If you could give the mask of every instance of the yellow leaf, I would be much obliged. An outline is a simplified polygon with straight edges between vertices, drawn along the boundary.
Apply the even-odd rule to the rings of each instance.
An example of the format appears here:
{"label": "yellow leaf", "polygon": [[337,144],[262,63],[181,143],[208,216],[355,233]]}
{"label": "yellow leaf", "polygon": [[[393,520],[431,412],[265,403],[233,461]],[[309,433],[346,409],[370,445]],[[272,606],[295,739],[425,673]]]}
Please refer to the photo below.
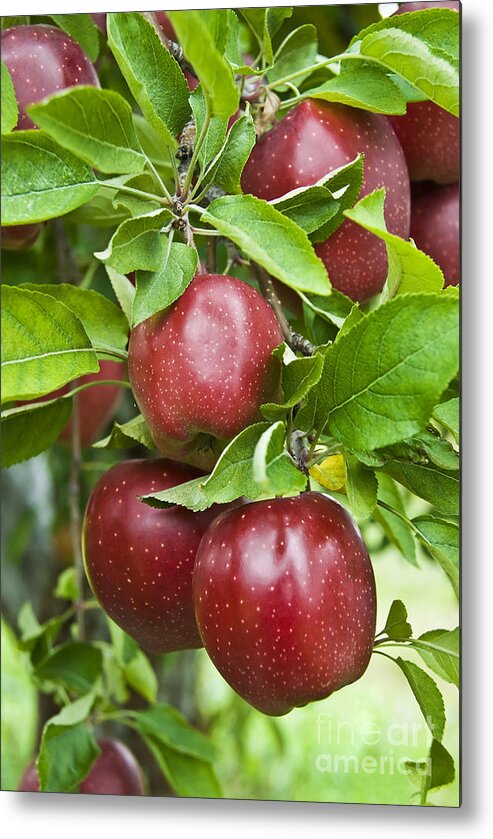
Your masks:
{"label": "yellow leaf", "polygon": [[345,490],[346,478],[346,471],[344,457],[340,454],[336,454],[328,457],[319,464],[312,466],[309,470],[309,474],[321,485],[325,488],[334,492],[338,491],[340,492]]}

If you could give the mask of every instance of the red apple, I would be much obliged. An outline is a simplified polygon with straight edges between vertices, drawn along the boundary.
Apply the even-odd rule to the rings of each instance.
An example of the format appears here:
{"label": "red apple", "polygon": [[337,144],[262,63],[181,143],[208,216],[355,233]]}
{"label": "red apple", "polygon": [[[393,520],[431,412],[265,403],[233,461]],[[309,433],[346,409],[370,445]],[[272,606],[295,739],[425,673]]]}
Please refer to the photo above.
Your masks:
{"label": "red apple", "polygon": [[[133,754],[122,742],[115,739],[102,739],[97,742],[102,752],[94,763],[88,775],[81,783],[78,792],[86,794],[131,795],[145,795],[144,791],[142,771]],[[18,790],[24,792],[39,792],[39,780],[35,765],[33,761],[27,768],[20,782]]]}
{"label": "red apple", "polygon": [[[404,151],[411,181],[429,180],[442,184],[455,183],[460,177],[460,124],[459,119],[430,101],[408,103],[406,114],[401,116],[391,116],[390,119]],[[459,2],[419,2],[401,4],[395,14],[442,7],[459,11],[460,6]]]}
{"label": "red apple", "polygon": [[1,248],[6,250],[17,251],[27,250],[34,245],[38,237],[42,227],[41,223],[35,223],[31,224],[6,227],[1,227]]}
{"label": "red apple", "polygon": [[[115,384],[91,386],[77,394],[80,432],[80,443],[83,448],[89,446],[98,439],[106,426],[115,415],[122,393],[122,388]],[[39,402],[46,401],[63,395],[77,386],[100,380],[126,380],[125,369],[122,363],[109,360],[100,360],[100,370],[96,373],[87,374],[55,391],[39,399],[32,401]],[[60,441],[67,442],[71,441],[72,427],[72,421],[70,418],[59,437]]]}
{"label": "red apple", "polygon": [[[314,184],[327,173],[353,160],[358,153],[365,153],[365,176],[361,197],[379,187],[387,187],[385,217],[389,231],[405,238],[409,237],[410,187],[404,155],[388,120],[384,116],[341,105],[306,99],[257,142],[243,171],[242,186],[244,191],[269,201],[299,187]],[[387,258],[384,242],[347,219],[328,240],[316,246],[316,252],[326,265],[333,286],[355,300],[364,300],[382,290],[387,274]]]}
{"label": "red apple", "polygon": [[376,595],[373,571],[366,547],[355,524],[344,508],[328,496],[313,491],[298,496],[255,502],[220,515],[204,536],[198,551],[194,573],[194,597],[197,622],[204,646],[216,667],[236,692],[257,709],[269,715],[282,715],[297,707],[325,697],[360,678],[368,666],[374,639],[376,615]]}
{"label": "red apple", "polygon": [[416,184],[412,191],[411,214],[411,235],[417,246],[431,257],[441,268],[445,277],[445,285],[458,285],[460,278],[460,191],[458,184],[441,186],[430,183]]}
{"label": "red apple", "polygon": [[222,446],[249,424],[260,419],[260,404],[276,398],[279,390],[280,372],[278,361],[271,356],[273,349],[283,340],[282,332],[271,308],[256,290],[238,279],[223,275],[204,274],[196,276],[179,300],[165,311],[141,323],[132,330],[129,343],[129,378],[138,405],[148,424],[156,446],[164,455],[208,469],[213,465]]}
{"label": "red apple", "polygon": [[460,3],[455,0],[429,0],[429,2],[408,2],[399,4],[399,8],[392,15],[396,15],[416,11],[420,11],[432,8],[446,8],[457,11],[460,11]]}
{"label": "red apple", "polygon": [[3,31],[1,37],[2,59],[10,72],[15,90],[19,109],[18,129],[26,129],[35,127],[25,110],[27,106],[43,99],[58,91],[80,85],[90,85],[99,87],[99,81],[93,65],[77,43],[61,30],[44,24],[12,27]]}
{"label": "red apple", "polygon": [[191,467],[162,459],[151,460],[130,460],[114,465],[100,478],[90,497],[85,516],[83,532],[84,559],[88,578],[93,591],[105,612],[144,648],[155,653],[160,653],[200,647],[201,641],[197,630],[192,600],[192,572],[199,543],[206,529],[224,507],[213,507],[197,514],[178,506],[162,509],[153,508],[139,500],[140,496],[175,486],[200,476],[200,472]]}

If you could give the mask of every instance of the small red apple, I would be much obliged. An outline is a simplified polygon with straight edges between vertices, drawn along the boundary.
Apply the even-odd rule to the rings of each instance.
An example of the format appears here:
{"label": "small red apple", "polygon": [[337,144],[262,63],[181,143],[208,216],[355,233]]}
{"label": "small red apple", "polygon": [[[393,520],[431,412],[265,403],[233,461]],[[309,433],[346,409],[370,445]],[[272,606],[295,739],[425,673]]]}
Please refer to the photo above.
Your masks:
{"label": "small red apple", "polygon": [[61,30],[44,24],[11,27],[3,31],[1,37],[2,58],[12,78],[19,109],[18,129],[26,129],[35,127],[25,110],[28,105],[35,103],[56,92],[78,85],[90,85],[99,87],[99,81],[93,65],[77,43]]}
{"label": "small red apple", "polygon": [[342,506],[322,493],[308,492],[296,497],[259,501],[220,515],[205,534],[198,551],[194,573],[194,600],[198,627],[205,648],[218,670],[235,691],[254,707],[267,714],[282,715],[294,708],[325,697],[360,678],[368,666],[375,634],[376,600],[374,576],[366,547],[354,522]]}
{"label": "small red apple", "polygon": [[145,649],[157,653],[201,647],[201,640],[197,631],[192,598],[192,574],[197,550],[204,531],[223,508],[218,506],[197,514],[176,505],[166,509],[156,509],[140,501],[139,496],[175,486],[198,477],[201,473],[191,467],[161,459],[151,460],[130,460],[112,466],[98,481],[89,500],[84,520],[83,537],[84,562],[91,588],[106,613]]}
{"label": "small red apple", "polygon": [[[80,442],[83,448],[90,446],[97,440],[110,420],[115,416],[122,393],[122,388],[115,384],[91,386],[77,394],[77,402],[79,414]],[[125,368],[122,363],[109,360],[101,360],[99,372],[85,375],[66,385],[32,402],[44,402],[63,395],[78,386],[92,382],[108,380],[126,380]],[[72,427],[72,421],[70,418],[59,437],[60,441],[67,442],[71,441]]]}
{"label": "small red apple", "polygon": [[[342,105],[306,99],[257,142],[243,171],[242,190],[269,201],[299,187],[312,185],[329,172],[348,163],[360,153],[365,153],[365,177],[361,197],[379,187],[386,187],[385,217],[389,231],[406,239],[409,233],[410,189],[406,164],[401,147],[387,117]],[[316,246],[316,252],[326,265],[333,285],[354,300],[364,300],[382,290],[387,274],[387,258],[384,242],[347,219],[328,240]]]}
{"label": "small red apple", "polygon": [[412,2],[400,3],[398,8],[391,16],[416,11],[420,11],[432,8],[446,8],[457,11],[460,11],[460,3],[456,0],[428,0],[428,2]]}
{"label": "small red apple", "polygon": [[1,228],[1,248],[6,250],[17,251],[21,251],[26,250],[32,247],[36,241],[43,226],[39,223],[32,224],[4,227]]}
{"label": "small red apple", "polygon": [[[129,795],[144,795],[143,777],[141,769],[134,756],[125,744],[115,739],[102,739],[97,742],[102,752],[94,763],[88,775],[81,783],[78,792],[85,794]],[[39,781],[36,767],[33,761],[27,768],[20,782],[18,790],[24,792],[39,792]]]}
{"label": "small red apple", "polygon": [[196,276],[179,300],[168,309],[137,325],[131,332],[129,344],[129,379],[138,405],[147,422],[156,445],[161,452],[171,458],[188,462],[205,469],[211,468],[218,456],[218,439],[223,444],[260,417],[260,404],[276,398],[279,390],[280,372],[278,361],[270,355],[283,338],[281,329],[270,306],[255,289],[235,278],[223,275],[204,274]]}
{"label": "small red apple", "polygon": [[418,248],[428,254],[441,268],[445,277],[445,285],[458,285],[460,278],[460,189],[458,184],[441,186],[431,183],[423,183],[414,185],[412,192],[411,211],[411,236]]}
{"label": "small red apple", "polygon": [[[460,124],[459,119],[430,101],[408,103],[406,114],[401,116],[393,115],[390,119],[404,151],[411,181],[431,180],[442,185],[459,181],[460,169]],[[434,2],[403,3],[394,14],[398,15],[403,13],[441,7],[459,11],[461,5],[457,2]]]}

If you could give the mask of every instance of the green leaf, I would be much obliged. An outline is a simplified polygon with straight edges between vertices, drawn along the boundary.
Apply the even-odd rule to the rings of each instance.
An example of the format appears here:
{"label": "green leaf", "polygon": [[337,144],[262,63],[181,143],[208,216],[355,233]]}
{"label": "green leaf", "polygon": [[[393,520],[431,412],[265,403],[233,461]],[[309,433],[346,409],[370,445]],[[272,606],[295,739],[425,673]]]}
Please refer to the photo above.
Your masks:
{"label": "green leaf", "polygon": [[58,578],[54,592],[55,597],[71,601],[76,601],[80,596],[80,592],[76,572],[74,567],[70,567],[62,571]]}
{"label": "green leaf", "polygon": [[459,15],[454,11],[447,9],[437,9],[431,14],[427,11],[416,14],[388,18],[359,33],[357,39],[353,39],[354,49],[359,48],[359,53],[377,62],[383,67],[398,74],[425,94],[436,104],[457,116],[459,112]]}
{"label": "green leaf", "polygon": [[253,259],[275,277],[294,289],[323,295],[330,293],[330,285],[324,265],[315,254],[306,234],[293,222],[265,201],[255,198],[250,195],[237,195],[216,199],[202,215],[202,221],[208,223],[230,239],[248,256]]}
{"label": "green leaf", "polygon": [[143,445],[152,451],[155,447],[148,427],[143,417],[140,415],[123,424],[115,422],[110,435],[99,441],[93,444],[93,448],[126,449],[133,448],[139,445]]}
{"label": "green leaf", "polygon": [[354,455],[347,453],[345,458],[346,466],[346,490],[349,503],[353,515],[359,518],[367,518],[374,512],[377,502],[377,491],[378,487],[377,480],[374,470],[370,468],[357,459]]}
{"label": "green leaf", "polygon": [[312,186],[312,187],[295,190],[269,203],[300,227],[308,234],[312,234],[330,221],[337,213],[340,207],[339,202],[334,199],[331,192],[323,186]]}
{"label": "green leaf", "polygon": [[59,217],[92,199],[100,189],[91,168],[67,150],[62,148],[44,133],[38,130],[17,131],[3,138],[2,169],[2,224],[7,225],[31,223]]}
{"label": "green leaf", "polygon": [[269,427],[269,423],[262,422],[247,427],[228,444],[221,454],[211,474],[207,477],[201,477],[157,493],[142,497],[144,501],[152,506],[165,507],[176,504],[186,507],[196,512],[206,509],[216,503],[228,503],[242,496],[247,497],[251,500],[256,500],[264,495],[253,475],[253,458],[258,441],[262,435]]}
{"label": "green leaf", "polygon": [[52,13],[50,16],[60,28],[64,30],[68,35],[78,42],[91,61],[95,62],[98,57],[100,44],[100,35],[99,30],[89,14],[76,13],[78,14],[53,15]]}
{"label": "green leaf", "polygon": [[114,91],[79,86],[59,93],[45,101],[30,106],[27,111],[35,123],[63,147],[69,150],[92,166],[104,173],[141,173],[147,161],[140,147],[133,124],[131,108],[124,98]]}
{"label": "green leaf", "polygon": [[[411,564],[417,566],[416,555],[416,546],[412,530],[398,516],[378,505],[373,514],[388,538]],[[380,472],[377,476],[378,482],[378,499],[388,504],[399,512],[405,515],[405,506],[398,487],[390,477]]]}
{"label": "green leaf", "polygon": [[91,644],[78,642],[70,642],[56,648],[35,667],[34,674],[37,679],[42,682],[49,682],[63,686],[69,690],[84,693],[90,690],[101,673],[102,669],[102,657],[101,650]]}
{"label": "green leaf", "polygon": [[426,463],[430,462],[441,469],[448,470],[458,470],[460,463],[458,454],[449,442],[426,429],[409,439],[383,450],[381,454],[388,454],[391,459],[403,459],[418,463]]}
{"label": "green leaf", "polygon": [[298,188],[268,203],[288,216],[308,233],[312,242],[322,242],[335,232],[344,220],[343,210],[353,205],[359,194],[363,183],[363,155],[359,154],[353,161],[322,176],[316,184]]}
{"label": "green leaf", "polygon": [[234,122],[229,131],[226,142],[213,178],[215,184],[229,193],[236,194],[241,193],[240,179],[245,165],[255,144],[256,138],[252,116],[244,114]]}
{"label": "green leaf", "polygon": [[322,84],[318,87],[303,92],[303,97],[339,103],[377,113],[392,114],[404,114],[406,110],[406,99],[397,84],[380,68],[372,64],[361,61],[351,63],[347,62],[343,63],[340,74]]}
{"label": "green leaf", "polygon": [[2,327],[4,346],[2,363],[3,381],[2,399],[6,401],[26,400],[47,394],[79,376],[98,371],[99,365],[89,339],[79,319],[61,302],[45,294],[4,285],[2,291]]}
{"label": "green leaf", "polygon": [[57,725],[48,721],[43,733],[37,767],[41,792],[72,792],[77,790],[81,782],[88,774],[94,762],[100,754],[100,750],[93,735],[87,726],[83,723],[72,725]]}
{"label": "green leaf", "polygon": [[315,429],[327,428],[329,433],[353,451],[370,451],[405,439],[425,427],[432,409],[458,368],[458,310],[456,301],[433,294],[401,295],[366,315],[329,348],[325,355],[324,371],[318,388],[309,395],[305,412],[313,416]]}
{"label": "green leaf", "polygon": [[284,495],[302,492],[306,488],[307,477],[298,470],[290,455],[285,448],[286,426],[280,421],[272,425],[263,432],[256,446],[253,457],[253,478],[264,493],[271,495]]}
{"label": "green leaf", "polygon": [[125,274],[121,274],[116,271],[110,266],[106,264],[105,268],[111,283],[112,288],[126,318],[129,326],[131,325],[133,303],[136,291],[135,287]]}
{"label": "green leaf", "polygon": [[267,76],[269,84],[274,85],[274,89],[284,91],[288,89],[285,85],[275,85],[276,81],[295,72],[299,74],[296,79],[298,86],[309,74],[301,74],[300,70],[316,63],[318,48],[317,29],[311,24],[305,24],[289,33],[276,51],[273,67],[268,71]]}
{"label": "green leaf", "polygon": [[334,324],[340,328],[352,310],[354,306],[353,302],[343,294],[335,289],[332,289],[331,294],[325,297],[314,295],[307,295],[297,292],[304,304],[309,310],[330,323]]}
{"label": "green leaf", "polygon": [[271,65],[274,59],[274,54],[272,44],[272,39],[285,19],[291,16],[292,12],[291,8],[245,8],[237,10],[239,15],[243,18],[250,28],[255,37],[267,63]]}
{"label": "green leaf", "polygon": [[455,398],[440,404],[435,407],[433,413],[433,417],[451,433],[456,441],[459,442],[460,428],[460,402],[459,398]]}
{"label": "green leaf", "polygon": [[92,344],[100,350],[114,350],[121,351],[125,350],[128,339],[128,324],[124,314],[120,308],[103,295],[93,290],[81,288],[68,283],[52,284],[35,284],[25,283],[20,288],[48,295],[62,303],[79,318]]}
{"label": "green leaf", "polygon": [[428,789],[434,789],[452,783],[455,778],[455,771],[454,760],[441,742],[434,738],[430,747],[429,760],[431,771],[428,783]]}
{"label": "green leaf", "polygon": [[214,749],[209,739],[190,725],[182,714],[170,705],[161,703],[142,711],[131,712],[131,718],[137,725],[139,731],[158,739],[175,751],[180,752],[185,755],[196,757],[208,762],[213,762],[215,758]]}
{"label": "green leaf", "polygon": [[148,702],[152,704],[156,702],[158,687],[157,677],[146,655],[138,648],[136,653],[130,661],[124,666],[124,673],[128,684]]}
{"label": "green leaf", "polygon": [[134,326],[161,311],[167,308],[181,296],[195,275],[198,263],[198,254],[195,248],[169,240],[168,245],[158,270],[153,272],[137,272],[136,293],[132,310],[132,320]]}
{"label": "green leaf", "polygon": [[46,405],[42,403],[11,409],[2,413],[2,455],[1,466],[6,468],[36,456],[54,444],[67,422],[73,405],[71,399],[62,399]]}
{"label": "green leaf", "polygon": [[118,228],[104,251],[96,252],[95,256],[122,275],[135,270],[158,271],[166,252],[167,242],[166,237],[161,235],[160,231],[172,218],[171,212],[165,208],[137,217],[125,220]]}
{"label": "green leaf", "polygon": [[18,120],[18,107],[13,83],[9,72],[3,61],[1,63],[1,131],[2,135],[10,133],[16,127]]}
{"label": "green leaf", "polygon": [[[265,403],[261,408],[262,413],[269,421],[274,421],[283,417],[293,408],[304,399],[309,392],[318,382],[321,376],[323,367],[323,356],[318,353],[310,357],[299,358],[292,357],[282,365],[282,386],[284,398],[281,403]],[[283,343],[274,353],[280,357],[286,357],[290,352]]]}
{"label": "green leaf", "polygon": [[385,224],[384,213],[385,189],[379,189],[367,195],[352,209],[344,211],[344,215],[385,242],[389,264],[387,284],[389,296],[395,293],[401,294],[412,292],[432,292],[439,291],[443,288],[444,279],[442,271],[428,255],[417,249],[413,243],[388,232]]}
{"label": "green leaf", "polygon": [[177,149],[177,136],[189,119],[190,109],[188,101],[189,91],[187,83],[179,65],[164,46],[156,30],[148,20],[140,13],[125,12],[108,14],[108,42],[111,50],[130,89],[145,117],[167,146],[172,149]]}
{"label": "green leaf", "polygon": [[89,225],[94,227],[105,228],[110,227],[115,228],[130,215],[127,210],[121,206],[117,210],[112,202],[114,195],[114,190],[110,191],[103,187],[99,189],[95,197],[82,206],[71,212],[67,217],[69,221],[74,222],[79,225]]}
{"label": "green leaf", "polygon": [[213,768],[210,763],[174,750],[168,747],[160,740],[155,737],[144,735],[144,740],[154,755],[163,773],[171,786],[180,796],[202,798],[222,798],[222,792]]}
{"label": "green leaf", "polygon": [[[218,155],[225,141],[228,125],[228,121],[227,117],[221,116],[212,116],[210,120],[201,144],[198,159],[201,171],[204,171],[209,163]],[[202,132],[205,127],[205,122],[207,114],[207,105],[205,96],[202,87],[199,85],[190,95],[190,102],[196,126],[196,138],[202,136]]]}
{"label": "green leaf", "polygon": [[399,600],[394,600],[391,605],[383,632],[388,638],[396,641],[407,640],[412,636],[412,628],[408,621],[408,617],[407,610],[403,602]]}
{"label": "green leaf", "polygon": [[[132,216],[139,216],[144,215],[152,210],[160,210],[161,204],[157,197],[161,194],[161,189],[157,184],[154,174],[149,172],[145,172],[141,174],[129,176],[122,178],[122,188],[113,193],[112,198],[112,204],[114,208],[119,209],[123,208],[129,212]],[[131,194],[123,189],[129,187],[149,194],[143,196]],[[156,201],[150,196],[156,195]],[[105,185],[109,182],[105,180]]]}
{"label": "green leaf", "polygon": [[224,56],[224,52],[219,49],[215,43],[214,28],[224,15],[224,10],[212,10],[208,12],[187,10],[167,12],[185,54],[200,82],[206,98],[209,102],[212,116],[229,118],[238,109],[239,93],[235,83],[231,68]]}
{"label": "green leaf", "polygon": [[[458,627],[452,630],[437,629],[423,633],[414,645],[420,656],[430,669],[446,681],[459,687],[459,631]],[[424,645],[420,646],[419,641],[431,644],[442,649],[431,648]]]}
{"label": "green leaf", "polygon": [[[1,689],[1,770],[2,790],[15,791],[36,746],[38,735],[38,694],[31,677],[28,657],[20,650],[15,633],[2,617],[1,624],[2,674]],[[22,725],[18,724],[22,719]]]}
{"label": "green leaf", "polygon": [[434,680],[423,670],[412,662],[396,657],[395,661],[402,671],[406,678],[416,699],[427,724],[434,738],[441,741],[445,725],[445,714],[443,698]]}
{"label": "green leaf", "polygon": [[396,461],[391,461],[381,468],[382,470],[419,497],[430,503],[440,513],[446,516],[458,516],[460,497],[460,485],[458,472],[442,470],[432,464],[401,463]]}
{"label": "green leaf", "polygon": [[419,539],[445,571],[451,582],[457,597],[459,593],[459,562],[460,532],[458,524],[429,516],[420,516],[412,520],[412,523],[417,530]]}

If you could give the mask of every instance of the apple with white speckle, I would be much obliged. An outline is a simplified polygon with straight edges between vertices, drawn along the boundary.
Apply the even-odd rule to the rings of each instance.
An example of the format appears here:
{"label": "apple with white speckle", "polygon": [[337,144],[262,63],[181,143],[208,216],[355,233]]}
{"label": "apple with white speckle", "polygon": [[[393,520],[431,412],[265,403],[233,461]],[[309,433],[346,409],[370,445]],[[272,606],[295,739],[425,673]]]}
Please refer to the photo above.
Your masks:
{"label": "apple with white speckle", "polygon": [[260,419],[260,405],[278,398],[280,383],[280,363],[271,353],[283,340],[282,331],[270,306],[257,291],[239,279],[225,275],[202,274],[196,276],[176,303],[133,328],[130,335],[128,363],[129,377],[136,401],[148,425],[157,448],[167,457],[189,463],[207,470],[212,467],[225,443],[250,424]]}
{"label": "apple with white speckle", "polygon": [[136,459],[122,462],[111,467],[99,480],[90,497],[85,514],[83,530],[83,548],[86,571],[91,587],[104,611],[148,652],[161,653],[201,647],[201,641],[197,630],[192,600],[192,574],[197,550],[204,532],[224,507],[215,507],[197,514],[176,505],[165,509],[154,508],[138,500],[141,496],[175,486],[198,477],[201,473],[191,467],[161,459],[152,460]]}
{"label": "apple with white speckle", "polygon": [[1,37],[2,59],[10,73],[15,90],[19,111],[18,129],[35,128],[34,124],[26,112],[26,106],[40,101],[58,91],[81,85],[99,86],[99,80],[93,65],[80,46],[76,42],[60,29],[43,24],[12,27],[3,31]]}
{"label": "apple with white speckle", "polygon": [[223,514],[210,526],[200,545],[194,571],[194,600],[198,627],[205,648],[218,670],[235,691],[255,708],[268,715],[282,715],[295,708],[325,697],[360,678],[368,666],[374,641],[376,614],[376,595],[373,571],[366,547],[354,522],[342,506],[324,494],[309,491],[296,497],[259,501]]}
{"label": "apple with white speckle", "polygon": [[[113,738],[107,738],[97,741],[102,753],[96,758],[88,774],[80,784],[79,789],[74,791],[84,794],[132,795],[145,795],[142,772],[133,754],[124,743]],[[27,767],[19,784],[18,791],[25,792],[39,792],[39,780],[36,767],[34,762]]]}
{"label": "apple with white speckle", "polygon": [[[392,127],[386,117],[344,105],[306,99],[257,142],[243,171],[242,180],[243,191],[267,200],[271,200],[297,188],[314,184],[331,171],[350,162],[360,153],[364,153],[364,181],[360,197],[380,187],[386,187],[385,217],[388,229],[395,234],[407,239],[409,232],[410,204],[410,187],[405,158]],[[365,300],[382,290],[387,274],[387,257],[384,243],[351,221],[345,220],[335,233],[314,249],[325,264],[334,287],[354,300]]]}
{"label": "apple with white speckle", "polygon": [[[448,184],[458,182],[460,174],[460,122],[458,118],[429,100],[421,102],[410,102],[404,115],[394,115],[389,117],[404,151],[411,181],[433,181],[440,184]],[[436,8],[448,8],[459,13],[460,3],[452,2],[423,2],[402,4],[393,15]]]}
{"label": "apple with white speckle", "polygon": [[411,215],[411,237],[418,248],[428,254],[442,269],[445,279],[445,285],[458,285],[460,278],[460,189],[458,184],[454,184],[442,186],[431,183],[415,184],[412,192]]}

